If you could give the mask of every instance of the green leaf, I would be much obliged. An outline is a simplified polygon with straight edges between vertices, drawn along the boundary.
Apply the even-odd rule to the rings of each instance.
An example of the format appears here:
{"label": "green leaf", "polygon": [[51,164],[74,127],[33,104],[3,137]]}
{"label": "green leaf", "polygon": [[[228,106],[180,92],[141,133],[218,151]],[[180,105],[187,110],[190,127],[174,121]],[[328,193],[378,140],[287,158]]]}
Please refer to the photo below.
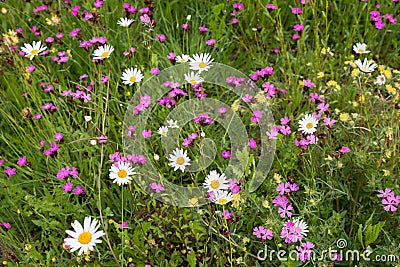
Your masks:
{"label": "green leaf", "polygon": [[189,263],[190,267],[195,267],[196,265],[196,258],[195,253],[192,248],[190,251],[191,252],[187,254],[187,259]]}
{"label": "green leaf", "polygon": [[363,226],[364,225],[360,224],[358,229],[357,236],[360,243],[361,243],[363,247],[364,249],[363,239],[362,230]]}
{"label": "green leaf", "polygon": [[378,224],[374,225],[369,225],[365,233],[365,246],[367,246],[372,243],[376,241],[376,240],[379,236],[379,232],[380,232],[385,223],[386,222],[379,222]]}

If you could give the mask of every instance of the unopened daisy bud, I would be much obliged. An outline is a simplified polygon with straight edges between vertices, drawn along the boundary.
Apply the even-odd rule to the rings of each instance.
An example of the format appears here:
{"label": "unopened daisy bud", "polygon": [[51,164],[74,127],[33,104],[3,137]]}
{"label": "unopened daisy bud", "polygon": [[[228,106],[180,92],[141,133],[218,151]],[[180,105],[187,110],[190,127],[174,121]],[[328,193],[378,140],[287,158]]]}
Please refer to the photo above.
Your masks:
{"label": "unopened daisy bud", "polygon": [[190,21],[191,19],[191,15],[188,15],[186,18],[187,21]]}
{"label": "unopened daisy bud", "polygon": [[158,154],[154,154],[154,158],[153,156],[154,160],[158,161],[159,159],[159,155]]}
{"label": "unopened daisy bud", "polygon": [[95,145],[97,144],[97,140],[93,140],[95,139],[91,140],[90,139],[90,144],[94,146]]}
{"label": "unopened daisy bud", "polygon": [[88,122],[92,120],[91,116],[84,116],[85,121]]}

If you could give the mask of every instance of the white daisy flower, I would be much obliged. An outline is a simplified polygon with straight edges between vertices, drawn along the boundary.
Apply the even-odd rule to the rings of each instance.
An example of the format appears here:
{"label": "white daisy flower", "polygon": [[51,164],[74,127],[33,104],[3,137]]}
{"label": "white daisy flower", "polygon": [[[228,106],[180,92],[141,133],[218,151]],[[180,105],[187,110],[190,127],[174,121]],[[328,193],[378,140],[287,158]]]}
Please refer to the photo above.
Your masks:
{"label": "white daisy flower", "polygon": [[177,125],[177,121],[175,121],[171,119],[172,120],[167,120],[168,126],[170,128],[179,128],[178,123]]}
{"label": "white daisy flower", "polygon": [[384,85],[386,81],[386,77],[382,74],[381,74],[378,76],[377,77],[376,83],[380,85]]}
{"label": "white daisy flower", "polygon": [[212,192],[211,191],[215,193],[220,190],[226,190],[230,187],[229,186],[228,182],[224,173],[223,172],[220,176],[217,172],[218,171],[212,170],[207,176],[204,183],[203,184],[204,187],[208,189],[208,192]]}
{"label": "white daisy flower", "polygon": [[205,80],[201,77],[200,77],[199,73],[196,73],[192,72],[188,74],[184,74],[185,80],[189,83],[193,85],[203,82]]}
{"label": "white daisy flower", "polygon": [[103,243],[99,238],[106,234],[102,231],[97,231],[100,225],[96,219],[91,220],[91,217],[85,217],[83,227],[76,219],[71,225],[75,231],[67,230],[66,229],[66,233],[71,237],[64,239],[64,244],[70,246],[72,252],[73,252],[79,249],[78,256],[88,251],[88,250],[93,251],[94,247],[97,243]]}
{"label": "white daisy flower", "polygon": [[228,190],[219,190],[214,193],[214,196],[212,202],[216,203],[217,204],[223,205],[233,200],[232,193],[227,191]]}
{"label": "white daisy flower", "polygon": [[125,69],[121,77],[121,80],[122,78],[124,84],[131,85],[132,85],[141,81],[144,77],[141,71],[135,68],[127,68],[129,69]]}
{"label": "white daisy flower", "polygon": [[358,67],[362,72],[369,73],[374,71],[377,66],[377,65],[373,63],[369,63],[367,59],[364,59],[364,62],[361,62],[360,58],[359,60],[358,58],[355,62]]}
{"label": "white daisy flower", "polygon": [[184,171],[186,166],[190,165],[190,159],[187,155],[187,151],[185,150],[176,148],[173,152],[174,153],[169,155],[169,159],[170,163],[168,165],[172,167],[174,167],[174,171],[176,171],[178,169],[180,169],[183,173]]}
{"label": "white daisy flower", "polygon": [[168,127],[164,126],[162,126],[158,129],[157,133],[165,137],[167,137],[168,131]]}
{"label": "white daisy flower", "polygon": [[211,62],[213,61],[210,54],[206,53],[206,54],[201,53],[200,56],[197,54],[193,55],[193,58],[189,58],[190,62],[190,69],[193,70],[197,70],[200,72],[204,71],[208,71],[211,66],[212,66]]}
{"label": "white daisy flower", "polygon": [[106,45],[101,46],[96,49],[92,55],[95,57],[92,59],[98,59],[103,60],[101,59],[109,58],[110,54],[114,51],[114,48],[110,45],[104,44]]}
{"label": "white daisy flower", "polygon": [[136,174],[137,173],[133,171],[134,169],[129,162],[127,162],[119,161],[115,167],[114,163],[109,170],[109,176],[113,181],[113,183],[117,183],[119,185],[128,184],[132,179],[132,175]]}
{"label": "white daisy flower", "polygon": [[354,45],[353,46],[353,51],[357,53],[358,54],[370,53],[370,51],[365,50],[367,49],[367,45],[364,43],[359,43],[359,42]]}
{"label": "white daisy flower", "polygon": [[37,42],[33,41],[32,45],[30,44],[25,43],[23,48],[22,46],[21,49],[21,50],[26,53],[25,57],[29,57],[30,61],[31,60],[40,53],[46,50],[47,48],[46,46],[42,46],[40,41]]}
{"label": "white daisy flower", "polygon": [[313,134],[316,130],[316,128],[318,124],[318,120],[312,115],[311,114],[307,114],[304,118],[299,121],[299,130],[306,134]]}
{"label": "white daisy flower", "polygon": [[120,18],[118,22],[116,23],[119,25],[123,27],[128,27],[135,21],[132,19],[124,18]]}
{"label": "white daisy flower", "polygon": [[180,63],[183,63],[188,62],[190,57],[189,56],[189,55],[182,54],[182,56],[176,56],[175,60]]}
{"label": "white daisy flower", "polygon": [[307,236],[307,232],[309,232],[307,223],[302,219],[298,218],[297,218],[293,220],[294,226],[294,227],[296,231],[297,232],[303,236]]}

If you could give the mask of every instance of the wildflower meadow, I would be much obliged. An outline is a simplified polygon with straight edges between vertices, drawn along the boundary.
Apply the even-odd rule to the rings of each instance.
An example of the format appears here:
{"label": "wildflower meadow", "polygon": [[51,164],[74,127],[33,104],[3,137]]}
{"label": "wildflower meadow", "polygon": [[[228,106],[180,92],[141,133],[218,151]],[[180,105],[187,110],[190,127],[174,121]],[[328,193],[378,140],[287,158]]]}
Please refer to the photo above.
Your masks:
{"label": "wildflower meadow", "polygon": [[115,266],[122,267],[191,266],[400,266],[400,190],[399,186],[400,90],[400,4],[398,0],[245,0],[241,1],[191,0],[143,0],[137,1],[91,0],[4,0],[0,2],[1,33],[0,56],[0,266]]}

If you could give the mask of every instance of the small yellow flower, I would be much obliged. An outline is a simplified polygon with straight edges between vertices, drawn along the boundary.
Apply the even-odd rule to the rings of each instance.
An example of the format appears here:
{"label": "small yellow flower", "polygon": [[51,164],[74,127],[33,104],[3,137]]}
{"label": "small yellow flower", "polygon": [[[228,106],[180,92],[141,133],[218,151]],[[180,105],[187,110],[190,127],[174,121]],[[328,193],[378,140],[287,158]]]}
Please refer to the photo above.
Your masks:
{"label": "small yellow flower", "polygon": [[48,18],[46,18],[46,24],[50,25],[51,26],[56,26],[60,24],[60,19],[57,15],[53,14],[52,15],[50,19]]}
{"label": "small yellow flower", "polygon": [[338,161],[338,168],[342,168],[343,167],[343,163],[340,161]]}
{"label": "small yellow flower", "polygon": [[131,258],[132,257],[128,258],[128,262],[132,262],[134,260]]}
{"label": "small yellow flower", "polygon": [[304,86],[304,82],[301,80],[299,80],[299,86],[302,87]]}
{"label": "small yellow flower", "polygon": [[282,176],[278,173],[274,173],[273,178],[275,181],[275,182],[279,184],[280,182],[281,184],[281,180]]}
{"label": "small yellow flower", "polygon": [[108,223],[109,221],[109,224],[113,224],[114,223],[113,219],[109,219]]}
{"label": "small yellow flower", "polygon": [[359,103],[355,101],[352,102],[353,107],[358,107],[359,105]]}
{"label": "small yellow flower", "polygon": [[249,242],[251,240],[247,237],[244,237],[242,240],[243,243],[245,244]]}
{"label": "small yellow flower", "polygon": [[385,153],[386,158],[390,159],[391,157],[392,152],[390,150],[386,150]]}
{"label": "small yellow flower", "polygon": [[269,202],[266,200],[265,199],[262,203],[263,207],[267,209],[271,208],[270,207]]}
{"label": "small yellow flower", "polygon": [[390,128],[386,130],[385,134],[388,139],[391,140],[393,139],[393,130]]}
{"label": "small yellow flower", "polygon": [[386,177],[390,175],[390,171],[388,170],[383,169],[383,173],[384,171],[383,176]]}
{"label": "small yellow flower", "polygon": [[358,76],[360,72],[361,71],[357,68],[358,69],[353,69],[351,73],[351,76],[354,77]]}
{"label": "small yellow flower", "polygon": [[363,103],[365,101],[365,97],[366,96],[362,95],[358,97],[360,98],[358,99],[360,103]]}
{"label": "small yellow flower", "polygon": [[317,75],[318,80],[319,79],[324,77],[324,72],[318,72]]}
{"label": "small yellow flower", "polygon": [[341,120],[339,121],[346,122],[350,119],[350,117],[348,113],[347,113],[341,113],[339,119]]}
{"label": "small yellow flower", "polygon": [[25,244],[25,250],[27,251],[31,250],[32,246],[31,244]]}
{"label": "small yellow flower", "polygon": [[392,77],[392,72],[390,70],[386,69],[386,70],[381,71],[385,76],[387,79],[391,79]]}
{"label": "small yellow flower", "polygon": [[6,14],[8,12],[6,8],[2,7],[4,8],[1,8],[1,12],[2,14]]}
{"label": "small yellow flower", "polygon": [[389,93],[393,95],[397,94],[396,93],[396,89],[391,85],[390,84],[386,85],[386,88],[388,92]]}
{"label": "small yellow flower", "polygon": [[125,93],[125,96],[129,97],[131,95],[131,91],[130,93],[129,91]]}
{"label": "small yellow flower", "polygon": [[118,123],[119,127],[120,126],[123,124],[120,120]]}
{"label": "small yellow flower", "polygon": [[280,247],[284,247],[283,246],[280,242],[277,246],[280,248]]}
{"label": "small yellow flower", "polygon": [[7,261],[3,261],[2,263],[3,265],[7,265]]}
{"label": "small yellow flower", "polygon": [[56,258],[54,257],[53,256],[51,260],[53,263],[56,262]]}
{"label": "small yellow flower", "polygon": [[21,214],[21,211],[18,207],[17,212],[19,214]]}
{"label": "small yellow flower", "polygon": [[198,198],[194,197],[194,198],[189,199],[189,201],[188,201],[190,206],[195,206],[198,202]]}
{"label": "small yellow flower", "polygon": [[239,100],[235,100],[233,104],[231,106],[232,111],[237,112],[239,108]]}

